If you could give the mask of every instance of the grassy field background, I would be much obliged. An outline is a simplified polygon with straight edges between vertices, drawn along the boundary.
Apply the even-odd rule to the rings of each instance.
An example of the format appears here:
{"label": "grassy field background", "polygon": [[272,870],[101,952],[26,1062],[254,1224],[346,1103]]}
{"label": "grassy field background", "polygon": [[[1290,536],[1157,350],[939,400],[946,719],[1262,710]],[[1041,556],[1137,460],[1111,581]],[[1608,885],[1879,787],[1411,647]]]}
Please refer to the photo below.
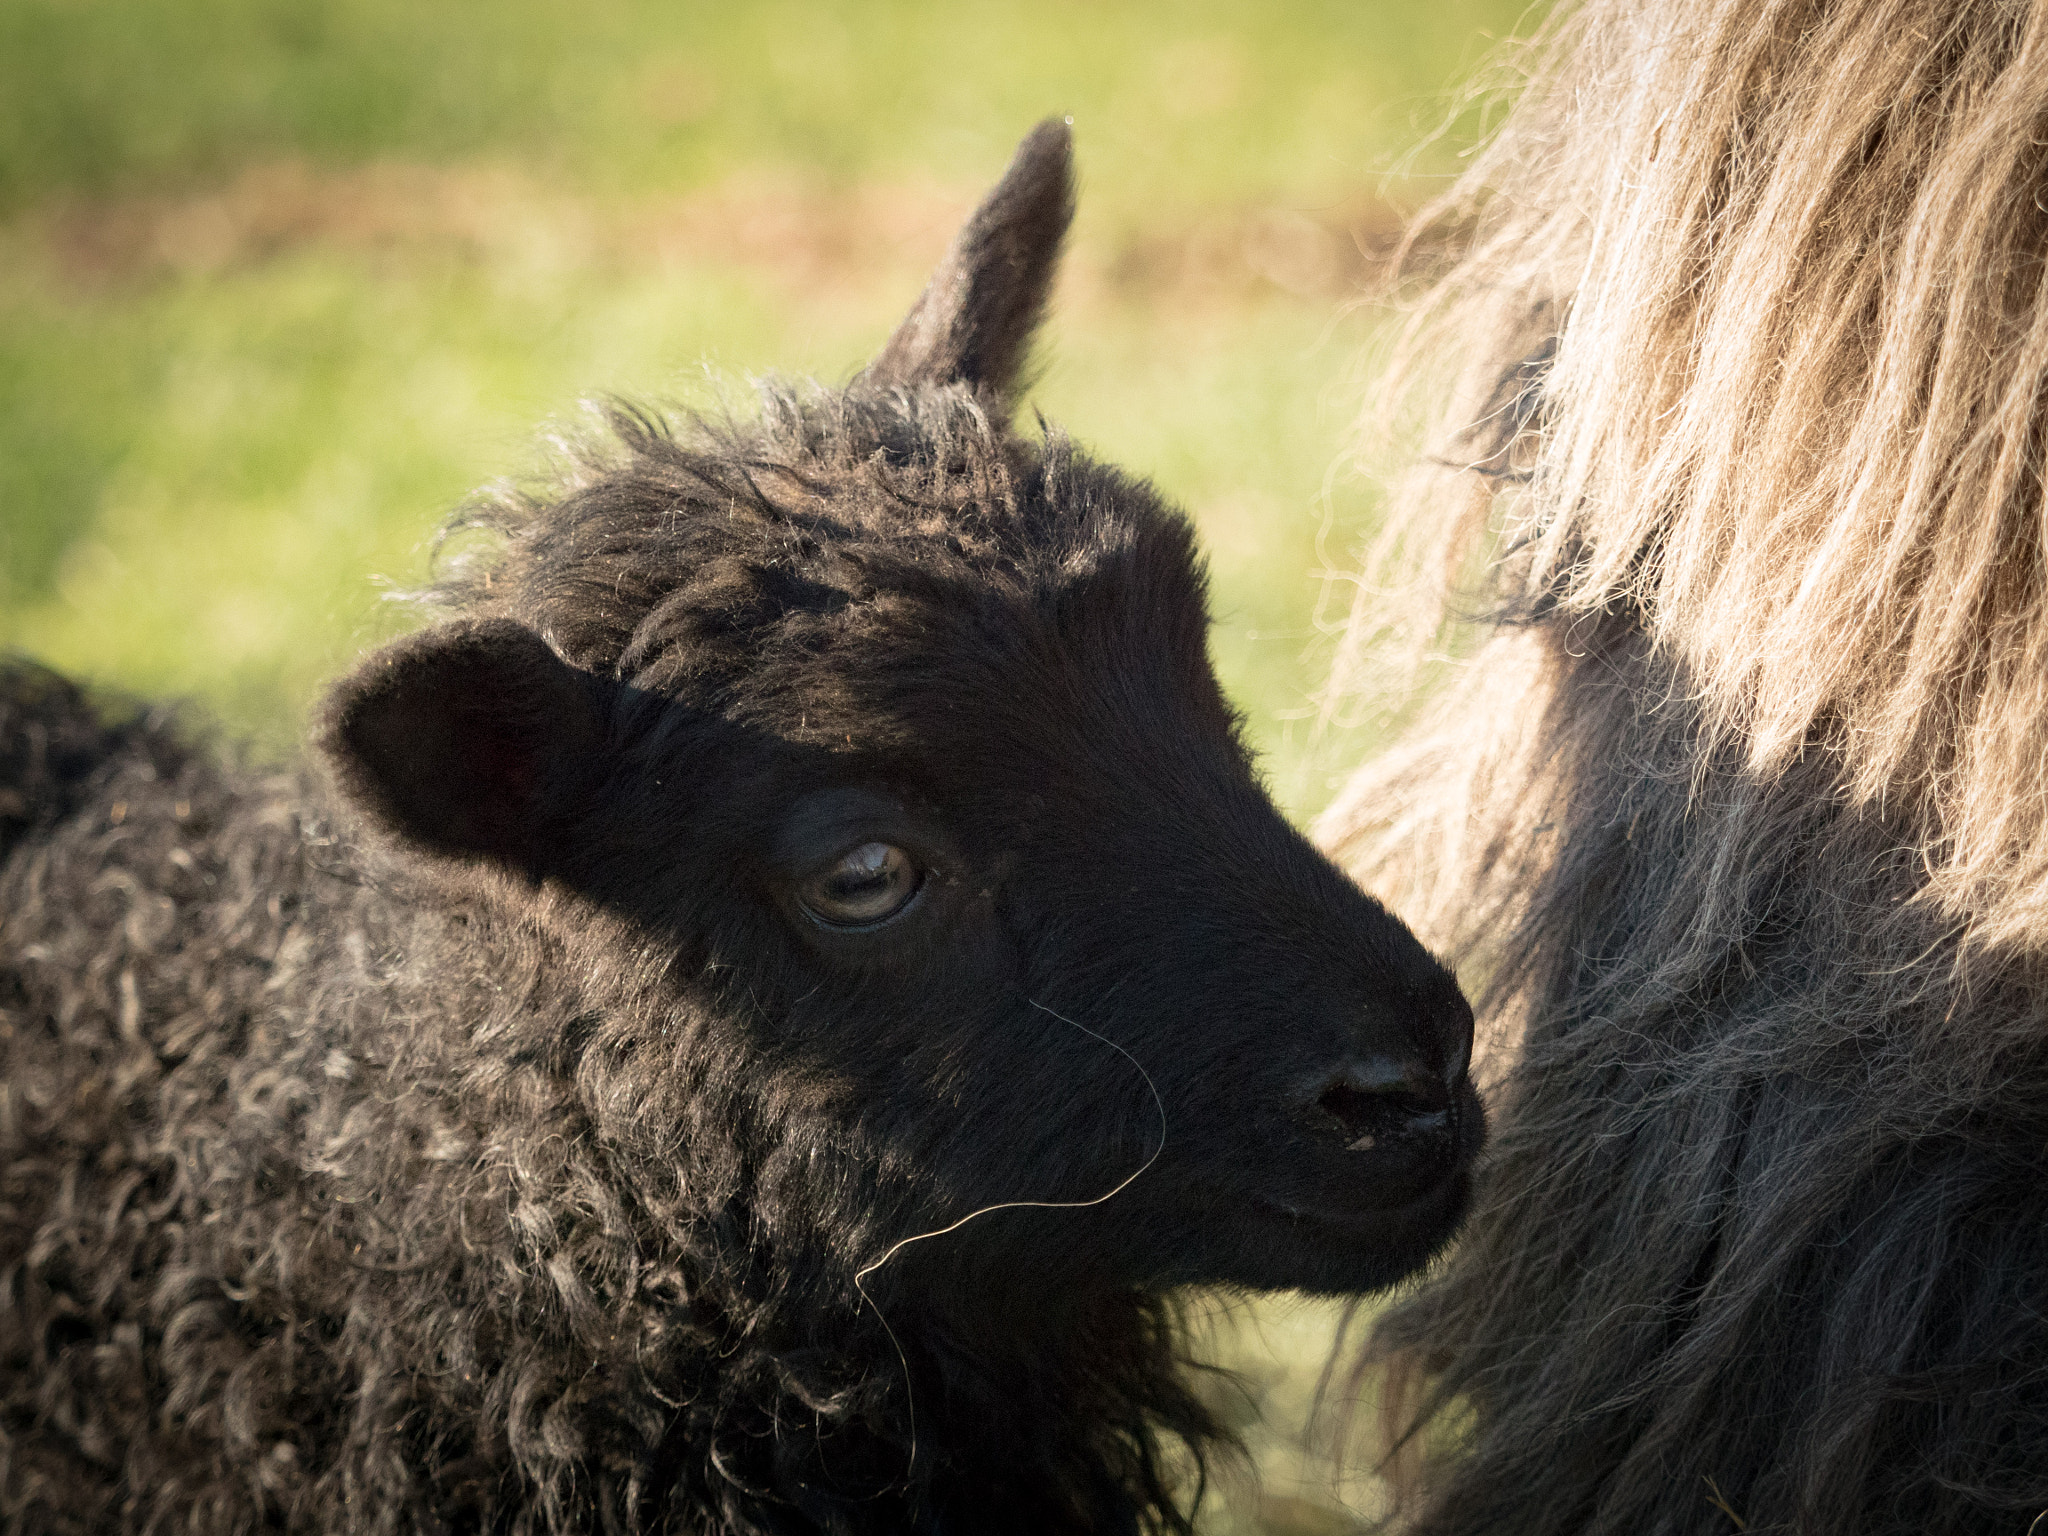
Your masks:
{"label": "grassy field background", "polygon": [[[840,380],[862,364],[914,296],[952,229],[1037,117],[1073,115],[1083,178],[1080,222],[1047,335],[1037,405],[1105,456],[1148,475],[1196,516],[1215,566],[1218,660],[1292,813],[1310,814],[1369,743],[1352,735],[1308,746],[1305,728],[1351,557],[1374,512],[1369,487],[1338,472],[1380,314],[1353,304],[1369,262],[1474,131],[1450,90],[1497,41],[1534,19],[1519,0],[1209,0],[773,3],[348,0],[9,0],[0,6],[0,643],[119,688],[193,698],[264,756],[289,752],[319,680],[406,619],[385,597],[421,579],[434,526],[472,486],[539,464],[539,434],[595,389],[690,404],[738,395],[768,368]],[[1343,1531],[1372,1500],[1369,1479],[1339,1487],[1298,1436],[1336,1318],[1331,1308],[1216,1298],[1217,1353],[1243,1372],[1265,1492],[1226,1480],[1208,1511],[1213,1530]]]}

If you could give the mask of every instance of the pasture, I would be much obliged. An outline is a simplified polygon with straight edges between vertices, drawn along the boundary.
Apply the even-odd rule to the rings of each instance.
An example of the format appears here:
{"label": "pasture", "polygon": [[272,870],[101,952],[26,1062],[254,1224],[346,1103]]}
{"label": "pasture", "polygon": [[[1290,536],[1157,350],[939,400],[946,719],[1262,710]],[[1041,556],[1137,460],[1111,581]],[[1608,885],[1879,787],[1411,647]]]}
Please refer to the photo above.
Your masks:
{"label": "pasture", "polygon": [[[1380,312],[1348,306],[1400,221],[1470,137],[1469,112],[1422,151],[1412,147],[1452,118],[1448,88],[1526,15],[1504,0],[1278,4],[1250,14],[1221,4],[712,6],[620,0],[583,7],[209,0],[177,9],[16,0],[0,16],[0,644],[124,690],[192,698],[260,757],[289,751],[314,688],[367,644],[409,626],[400,594],[425,574],[431,531],[471,487],[540,463],[539,424],[573,421],[587,391],[713,407],[769,368],[840,380],[872,353],[1022,129],[1049,111],[1073,114],[1083,179],[1076,239],[1049,321],[1035,404],[1108,459],[1146,474],[1195,515],[1214,566],[1217,661],[1291,814],[1311,814],[1370,740],[1308,731],[1348,564],[1374,513],[1369,487],[1340,470]],[[1370,1486],[1339,1488],[1297,1438],[1337,1314],[1331,1308],[1215,1298],[1217,1357],[1244,1373],[1240,1402],[1267,1480],[1262,1502],[1229,1485],[1215,1495],[1214,1529],[1341,1530]]]}

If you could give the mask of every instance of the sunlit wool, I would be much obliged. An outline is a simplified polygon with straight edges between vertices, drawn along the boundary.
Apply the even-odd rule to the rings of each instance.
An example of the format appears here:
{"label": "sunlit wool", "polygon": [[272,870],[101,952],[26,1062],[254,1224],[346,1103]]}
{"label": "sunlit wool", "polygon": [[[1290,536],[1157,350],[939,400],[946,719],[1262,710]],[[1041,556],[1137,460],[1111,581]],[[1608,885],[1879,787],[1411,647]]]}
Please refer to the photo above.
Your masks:
{"label": "sunlit wool", "polygon": [[2048,1502],[2048,510],[2042,477],[2048,372],[2048,9],[2007,0],[1717,0],[1686,6],[1595,0],[1554,23],[1504,129],[1430,219],[1466,242],[1405,338],[1396,393],[1438,460],[1410,479],[1352,631],[1353,666],[1452,617],[1447,697],[1328,814],[1324,836],[1487,985],[1482,1017],[1500,1038],[1501,1130],[1475,1222],[1447,1271],[1378,1329],[1372,1356],[1395,1370],[1394,1429],[1431,1448],[1410,1508],[1419,1530],[1488,1532],[2020,1532]]}

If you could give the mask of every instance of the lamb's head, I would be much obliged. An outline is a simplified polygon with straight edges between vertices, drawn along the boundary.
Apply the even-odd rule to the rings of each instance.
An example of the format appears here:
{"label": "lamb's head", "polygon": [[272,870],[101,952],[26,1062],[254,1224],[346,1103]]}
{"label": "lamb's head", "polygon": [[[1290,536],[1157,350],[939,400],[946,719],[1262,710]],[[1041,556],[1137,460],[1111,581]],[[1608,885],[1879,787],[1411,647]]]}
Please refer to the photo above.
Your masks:
{"label": "lamb's head", "polygon": [[1204,582],[1187,523],[1146,486],[1008,421],[1019,364],[1048,287],[1070,207],[1067,133],[1056,123],[1037,130],[877,363],[844,391],[773,389],[759,422],[668,428],[631,415],[567,486],[500,507],[505,547],[464,589],[471,614],[382,651],[336,690],[322,741],[348,794],[417,857],[475,869],[588,933],[584,969],[640,999],[566,1065],[597,1099],[592,1116],[659,1157],[721,1138],[761,1240],[809,1246],[844,1276],[983,1207],[1004,1206],[946,1237],[903,1247],[871,1284],[970,1287],[980,1295],[1201,1281],[1342,1291],[1384,1286],[1445,1242],[1462,1209],[1482,1116],[1466,1076],[1472,1017],[1450,974],[1284,821],[1263,791],[1207,657]]}

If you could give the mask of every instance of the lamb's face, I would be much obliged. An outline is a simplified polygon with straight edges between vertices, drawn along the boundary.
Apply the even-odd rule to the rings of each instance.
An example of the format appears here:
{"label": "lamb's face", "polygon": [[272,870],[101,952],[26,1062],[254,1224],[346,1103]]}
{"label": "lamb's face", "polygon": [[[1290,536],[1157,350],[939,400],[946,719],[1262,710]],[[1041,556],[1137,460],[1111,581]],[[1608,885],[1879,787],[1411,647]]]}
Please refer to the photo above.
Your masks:
{"label": "lamb's face", "polygon": [[[1036,133],[883,355],[831,418],[838,445],[821,458],[811,423],[787,423],[724,466],[662,438],[645,439],[612,481],[576,490],[530,535],[528,577],[491,599],[507,615],[433,630],[383,651],[337,689],[322,737],[345,794],[424,857],[503,867],[567,895],[548,910],[591,915],[577,963],[661,1040],[613,1042],[644,1061],[688,1039],[721,1111],[675,1088],[645,1146],[731,1142],[760,1234],[822,1253],[846,1275],[963,1300],[1202,1280],[1339,1292],[1390,1284],[1444,1243],[1462,1210],[1482,1117],[1466,1075],[1472,1018],[1453,981],[1408,932],[1289,829],[1259,787],[1207,661],[1202,587],[1185,525],[1140,485],[991,435],[1047,285],[1068,205],[1064,130]],[[865,471],[888,459],[922,479],[917,516]],[[630,643],[602,640],[617,608],[629,614]],[[786,502],[755,472],[784,465]]]}
{"label": "lamb's face", "polygon": [[1033,517],[1065,533],[1031,565],[991,575],[907,536],[894,564],[916,575],[915,591],[881,587],[788,619],[803,644],[760,633],[739,649],[764,660],[719,685],[720,718],[663,732],[664,755],[639,762],[629,811],[585,843],[614,851],[584,882],[702,959],[692,1006],[718,1020],[792,1169],[845,1161],[866,1219],[820,1218],[856,1263],[984,1207],[1034,1201],[900,1253],[891,1269],[989,1284],[1212,1281],[1336,1291],[1381,1286],[1411,1271],[1446,1239],[1462,1209],[1482,1116],[1465,1074],[1472,1018],[1453,980],[1402,927],[1289,828],[1259,786],[1206,659],[1202,591],[1183,523],[1112,473],[1069,463],[1054,480],[1095,510],[1087,518]]}

